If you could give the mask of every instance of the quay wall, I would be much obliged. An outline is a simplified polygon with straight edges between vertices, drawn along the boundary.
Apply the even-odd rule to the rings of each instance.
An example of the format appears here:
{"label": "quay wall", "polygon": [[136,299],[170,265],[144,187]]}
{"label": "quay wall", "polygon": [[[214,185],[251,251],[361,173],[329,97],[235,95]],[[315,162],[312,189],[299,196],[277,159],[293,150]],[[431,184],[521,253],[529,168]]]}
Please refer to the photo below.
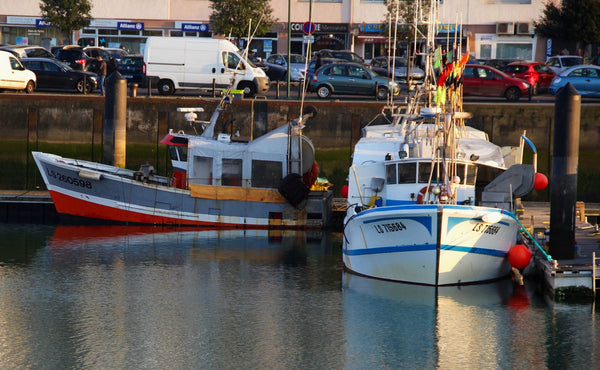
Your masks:
{"label": "quay wall", "polygon": [[[34,150],[47,151],[61,155],[102,162],[102,131],[105,99],[96,95],[54,95],[1,93],[0,98],[0,126],[2,130],[0,152],[0,189],[32,189],[44,186],[29,153]],[[190,132],[194,130],[176,110],[180,107],[203,107],[206,111],[198,114],[198,119],[208,121],[217,103],[217,99],[186,97],[138,97],[127,99],[127,166],[133,169],[146,162],[153,164],[160,173],[168,170],[169,162],[165,147],[159,142],[169,130]],[[554,104],[513,103],[496,104],[466,103],[463,108],[474,115],[467,123],[488,133],[491,141],[499,145],[518,145],[520,135],[524,132],[537,146],[539,171],[550,176],[554,118]],[[385,119],[381,115],[384,102],[332,101],[304,101],[304,107],[311,106],[317,110],[316,116],[307,121],[304,133],[310,137],[318,150],[345,149],[349,152],[360,136],[361,128],[368,124],[382,123]],[[293,118],[298,117],[302,103],[298,100],[258,100],[243,99],[233,101],[231,107],[223,113],[215,132],[220,132],[226,120],[233,118],[232,131],[242,139],[255,138]],[[597,162],[600,151],[600,104],[585,104],[581,108],[579,168],[585,181],[595,183],[600,180]],[[578,193],[583,196],[587,191],[578,186]]]}

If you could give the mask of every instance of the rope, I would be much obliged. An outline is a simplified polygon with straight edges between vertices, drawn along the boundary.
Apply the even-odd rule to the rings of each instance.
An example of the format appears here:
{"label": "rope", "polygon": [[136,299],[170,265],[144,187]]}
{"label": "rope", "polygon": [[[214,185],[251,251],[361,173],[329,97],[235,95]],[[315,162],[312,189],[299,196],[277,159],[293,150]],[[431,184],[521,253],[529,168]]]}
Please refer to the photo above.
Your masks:
{"label": "rope", "polygon": [[525,234],[528,238],[532,240],[533,242],[544,255],[549,262],[553,262],[554,260],[550,255],[546,253],[546,252],[539,244],[535,239],[518,219],[518,218],[514,217],[514,218],[520,226],[522,228],[518,231],[522,234]]}

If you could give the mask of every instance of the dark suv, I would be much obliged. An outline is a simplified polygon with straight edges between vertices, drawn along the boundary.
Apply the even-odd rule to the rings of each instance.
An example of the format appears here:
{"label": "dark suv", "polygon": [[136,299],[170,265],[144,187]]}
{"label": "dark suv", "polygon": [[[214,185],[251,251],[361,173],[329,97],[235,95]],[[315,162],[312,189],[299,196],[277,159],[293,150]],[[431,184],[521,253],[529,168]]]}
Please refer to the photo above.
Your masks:
{"label": "dark suv", "polygon": [[[143,59],[143,55],[128,55],[123,57],[119,63],[117,68],[120,73],[123,77],[127,79],[127,84],[138,84],[139,87],[147,87],[148,79],[145,73]],[[152,86],[156,86],[158,81],[153,80]]]}
{"label": "dark suv", "polygon": [[100,55],[104,59],[107,65],[107,76],[117,69],[115,58],[101,48],[83,48],[77,45],[70,45],[66,46],[56,52],[56,59],[61,60],[75,70],[83,70],[97,73],[99,65],[97,59]]}

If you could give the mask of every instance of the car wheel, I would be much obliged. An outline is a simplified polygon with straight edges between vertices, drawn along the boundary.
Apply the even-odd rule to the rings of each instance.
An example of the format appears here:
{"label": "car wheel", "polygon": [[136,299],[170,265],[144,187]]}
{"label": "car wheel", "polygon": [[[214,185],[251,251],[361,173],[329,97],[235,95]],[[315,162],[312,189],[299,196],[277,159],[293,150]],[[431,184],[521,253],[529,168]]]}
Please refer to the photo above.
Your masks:
{"label": "car wheel", "polygon": [[382,86],[378,86],[376,93],[376,95],[375,95],[377,100],[384,100],[387,98],[388,94],[388,90],[387,88]]}
{"label": "car wheel", "polygon": [[35,89],[35,85],[33,81],[29,81],[24,89],[25,93],[29,94],[33,93],[34,89]]}
{"label": "car wheel", "polygon": [[238,89],[243,90],[244,97],[252,97],[256,94],[256,90],[255,86],[251,83],[245,82],[243,82],[238,85]]}
{"label": "car wheel", "polygon": [[160,94],[163,95],[173,95],[175,91],[175,89],[173,83],[169,80],[160,80],[157,87]]}
{"label": "car wheel", "polygon": [[506,90],[504,95],[508,102],[516,102],[520,99],[521,95],[521,94],[520,90],[516,87],[512,86],[514,87],[510,87]]}
{"label": "car wheel", "polygon": [[330,97],[332,93],[331,89],[327,86],[326,85],[322,85],[317,88],[317,96],[322,99],[325,99]]}

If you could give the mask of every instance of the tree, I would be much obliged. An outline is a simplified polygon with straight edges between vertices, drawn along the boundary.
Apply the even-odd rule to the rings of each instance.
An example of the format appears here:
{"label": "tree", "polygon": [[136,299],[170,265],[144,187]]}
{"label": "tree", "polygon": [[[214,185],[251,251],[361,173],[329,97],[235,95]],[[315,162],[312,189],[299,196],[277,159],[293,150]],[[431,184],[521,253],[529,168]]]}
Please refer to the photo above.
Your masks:
{"label": "tree", "polygon": [[71,40],[73,31],[81,29],[89,25],[91,18],[91,12],[92,6],[89,0],[40,0],[40,7],[42,18],[46,21],[55,26]]}
{"label": "tree", "polygon": [[[405,41],[414,40],[414,29],[411,25],[415,24],[415,15],[427,17],[429,12],[430,6],[429,1],[417,0],[384,0],[387,9],[383,25],[381,28],[383,35],[394,37],[394,30],[396,30],[396,39]],[[418,29],[421,36],[423,37],[427,34],[427,29],[425,25],[419,23]],[[398,24],[397,28],[393,25]]]}
{"label": "tree", "polygon": [[276,23],[277,19],[272,17],[273,10],[270,5],[268,0],[210,0],[212,12],[210,16],[210,23],[213,30],[218,34],[230,36],[236,39],[247,36],[250,28],[255,37],[267,34]]}
{"label": "tree", "polygon": [[578,43],[578,49],[582,44],[586,45],[600,41],[600,2],[597,0],[562,0],[561,4],[557,6],[552,2],[547,3],[542,16],[539,20],[534,23],[536,33],[545,37],[559,40],[574,41]]}

